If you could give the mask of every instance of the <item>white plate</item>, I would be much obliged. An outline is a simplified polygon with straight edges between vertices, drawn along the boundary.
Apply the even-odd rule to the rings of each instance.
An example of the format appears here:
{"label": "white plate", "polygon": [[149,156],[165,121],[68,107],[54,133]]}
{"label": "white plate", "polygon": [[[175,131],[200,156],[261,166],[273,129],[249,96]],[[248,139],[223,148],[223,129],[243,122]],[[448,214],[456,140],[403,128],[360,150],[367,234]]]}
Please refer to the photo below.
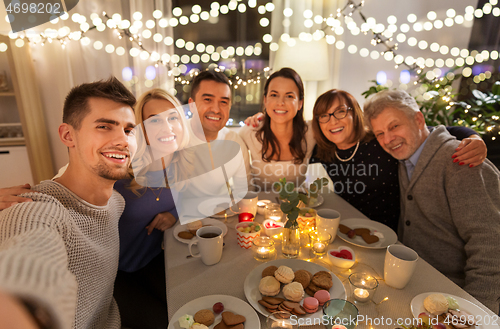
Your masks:
{"label": "white plate", "polygon": [[375,243],[371,244],[367,244],[360,236],[356,236],[351,239],[346,235],[337,230],[337,235],[343,240],[351,244],[362,247],[372,249],[383,249],[397,242],[397,235],[392,229],[385,225],[381,223],[367,219],[355,218],[351,218],[349,219],[341,220],[340,223],[352,229],[361,228],[365,228],[370,229],[372,234],[376,232],[380,233],[384,236],[382,237],[379,236],[379,241]]}
{"label": "white plate", "polygon": [[[203,218],[205,219],[201,219],[203,225],[206,225],[217,226],[221,228],[223,232],[223,236],[225,236],[226,235],[228,230],[226,225],[219,220],[214,219],[210,218]],[[187,225],[183,225],[177,224],[174,228],[173,233],[174,237],[180,242],[188,244],[195,239],[196,239],[196,236],[191,239],[183,239],[178,236],[178,232],[179,233],[183,231],[188,231],[187,229]]]}
{"label": "white plate", "polygon": [[[201,202],[198,206],[198,211],[204,215],[208,217],[219,218],[225,218],[225,216],[223,215],[218,215],[214,213],[215,208],[220,204],[225,203],[229,205],[229,199],[227,198],[212,198],[214,199],[209,199]],[[232,212],[230,208],[229,207],[226,211],[228,217],[230,217],[235,215],[238,213]]]}
{"label": "white plate", "polygon": [[[181,329],[178,320],[182,315],[187,314],[194,316],[197,311],[204,309],[208,309],[212,310],[213,305],[218,302],[224,303],[224,311],[229,311],[243,316],[247,319],[244,324],[245,328],[260,329],[260,320],[257,314],[250,305],[242,300],[232,296],[224,295],[210,295],[208,296],[201,297],[187,303],[175,312],[169,323],[168,329]],[[223,320],[220,314],[216,314],[214,323],[209,328],[213,328]]]}
{"label": "white plate", "polygon": [[[314,263],[296,259],[280,259],[264,263],[258,266],[251,271],[246,278],[244,284],[244,289],[245,295],[249,303],[260,313],[267,317],[270,313],[261,305],[257,302],[263,298],[259,290],[259,284],[262,277],[262,271],[267,267],[273,265],[278,267],[284,265],[290,267],[294,272],[301,269],[307,270],[313,275],[319,271],[326,271],[332,274],[333,287],[329,291],[332,299],[336,298],[345,299],[346,297],[345,289],[341,281],[329,270],[319,265]],[[316,318],[321,319],[323,315],[322,311],[322,307],[319,307],[317,312],[310,314],[308,313],[300,318]],[[276,297],[283,297],[283,293],[281,291]],[[305,294],[304,298],[310,295]]]}
{"label": "white plate", "polygon": [[[477,329],[499,329],[500,320],[498,316],[491,316],[484,310],[480,307],[475,304],[464,299],[450,294],[445,293],[441,293],[446,297],[448,296],[453,297],[457,301],[459,305],[459,309],[464,311],[474,316],[474,319],[479,323],[474,327]],[[431,294],[436,294],[436,292],[428,292],[417,295],[413,298],[410,304],[411,308],[412,315],[416,318],[418,318],[418,315],[423,312],[429,312],[424,308],[423,302],[426,297]]]}

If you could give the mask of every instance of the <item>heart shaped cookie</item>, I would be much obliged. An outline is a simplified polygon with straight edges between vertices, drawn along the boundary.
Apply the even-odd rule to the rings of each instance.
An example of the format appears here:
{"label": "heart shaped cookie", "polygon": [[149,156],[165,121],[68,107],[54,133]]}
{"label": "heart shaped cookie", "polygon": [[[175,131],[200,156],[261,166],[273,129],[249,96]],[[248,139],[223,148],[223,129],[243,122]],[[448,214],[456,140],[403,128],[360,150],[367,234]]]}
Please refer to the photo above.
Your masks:
{"label": "heart shaped cookie", "polygon": [[246,319],[244,316],[232,313],[232,312],[227,311],[222,313],[222,318],[225,324],[229,326],[234,326],[238,324],[242,323],[246,321]]}

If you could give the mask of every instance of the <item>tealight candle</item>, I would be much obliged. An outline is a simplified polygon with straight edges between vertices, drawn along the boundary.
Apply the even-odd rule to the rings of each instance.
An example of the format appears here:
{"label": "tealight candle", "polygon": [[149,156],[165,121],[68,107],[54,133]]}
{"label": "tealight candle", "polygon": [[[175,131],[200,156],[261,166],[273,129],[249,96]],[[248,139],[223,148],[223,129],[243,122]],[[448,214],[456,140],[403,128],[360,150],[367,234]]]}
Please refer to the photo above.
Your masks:
{"label": "tealight candle", "polygon": [[283,212],[282,212],[279,204],[273,203],[269,203],[266,207],[265,214],[264,212],[265,219],[270,219],[279,222],[281,221],[283,216]]}
{"label": "tealight candle", "polygon": [[354,291],[355,299],[361,302],[369,301],[368,300],[370,295],[368,291],[366,289],[356,288]]}
{"label": "tealight candle", "polygon": [[354,273],[349,276],[349,280],[354,300],[354,302],[358,303],[362,303],[370,301],[375,293],[378,286],[378,282],[376,278],[366,273]]}
{"label": "tealight candle", "polygon": [[259,261],[267,261],[275,256],[275,249],[274,242],[271,238],[267,237],[260,236],[260,237],[255,238],[252,243],[252,249],[254,254],[254,258]]}
{"label": "tealight candle", "polygon": [[310,243],[312,251],[315,255],[317,255],[321,256],[325,254],[326,254],[326,249],[331,238],[330,234],[324,231],[318,232],[314,231],[310,233],[309,232]]}
{"label": "tealight candle", "polygon": [[272,202],[269,200],[259,200],[257,203],[258,208],[257,209],[257,213],[261,215],[265,215],[266,205]]}

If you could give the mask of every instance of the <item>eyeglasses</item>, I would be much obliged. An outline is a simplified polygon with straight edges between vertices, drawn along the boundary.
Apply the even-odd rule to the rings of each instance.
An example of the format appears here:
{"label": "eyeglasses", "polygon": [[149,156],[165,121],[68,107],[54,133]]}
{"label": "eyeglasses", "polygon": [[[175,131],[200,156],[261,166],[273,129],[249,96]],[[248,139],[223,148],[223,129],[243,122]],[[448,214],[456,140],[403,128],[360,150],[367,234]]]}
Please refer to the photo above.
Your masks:
{"label": "eyeglasses", "polygon": [[345,105],[341,105],[334,110],[333,113],[326,113],[322,114],[317,117],[319,122],[322,123],[328,123],[330,120],[331,116],[335,116],[334,117],[339,120],[342,119],[346,117],[349,110],[352,110],[352,108]]}

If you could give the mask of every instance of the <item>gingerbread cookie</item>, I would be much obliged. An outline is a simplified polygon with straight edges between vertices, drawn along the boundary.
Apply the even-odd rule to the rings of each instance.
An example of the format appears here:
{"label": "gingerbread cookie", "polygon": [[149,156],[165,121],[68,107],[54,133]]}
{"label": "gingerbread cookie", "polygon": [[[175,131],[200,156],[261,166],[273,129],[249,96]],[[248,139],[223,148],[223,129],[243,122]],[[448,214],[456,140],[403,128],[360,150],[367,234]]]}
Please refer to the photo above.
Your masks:
{"label": "gingerbread cookie", "polygon": [[234,326],[242,323],[246,321],[246,319],[244,316],[227,311],[222,313],[222,318],[224,323],[229,326]]}
{"label": "gingerbread cookie", "polygon": [[361,236],[363,239],[367,244],[371,244],[375,243],[379,241],[379,238],[376,236],[369,233],[366,233]]}
{"label": "gingerbread cookie", "polygon": [[364,234],[370,234],[370,230],[366,228],[358,228],[354,229],[356,235],[361,236]]}
{"label": "gingerbread cookie", "polygon": [[295,275],[294,282],[296,282],[300,283],[303,287],[304,289],[307,288],[307,287],[311,281],[312,276],[311,275],[308,271],[304,270],[299,270],[295,272]]}
{"label": "gingerbread cookie", "polygon": [[341,233],[346,234],[352,229],[342,224],[339,224],[339,229]]}
{"label": "gingerbread cookie", "polygon": [[193,238],[194,236],[195,235],[188,231],[183,231],[178,233],[178,237],[182,239],[188,239],[188,240]]}
{"label": "gingerbread cookie", "polygon": [[279,268],[275,266],[269,266],[264,269],[262,273],[262,277],[270,276],[274,276],[275,271]]}
{"label": "gingerbread cookie", "polygon": [[313,275],[312,282],[314,285],[321,288],[317,290],[325,289],[323,290],[329,290],[333,285],[332,277],[330,273],[325,271],[320,271]]}
{"label": "gingerbread cookie", "polygon": [[229,326],[222,321],[213,328],[215,329],[244,329],[244,325],[242,324],[241,323],[234,326]]}

